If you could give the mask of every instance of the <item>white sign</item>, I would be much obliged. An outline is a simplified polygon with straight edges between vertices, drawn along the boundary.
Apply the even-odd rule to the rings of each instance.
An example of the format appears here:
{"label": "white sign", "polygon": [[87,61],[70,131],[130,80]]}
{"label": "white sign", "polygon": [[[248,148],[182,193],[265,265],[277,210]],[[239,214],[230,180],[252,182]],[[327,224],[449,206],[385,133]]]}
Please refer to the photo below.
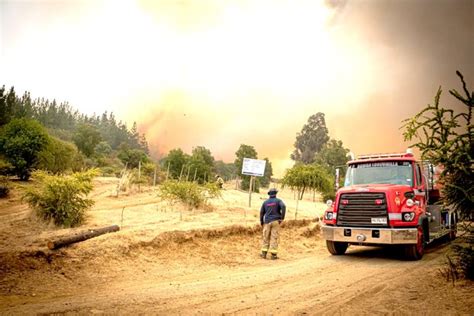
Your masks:
{"label": "white sign", "polygon": [[242,174],[246,175],[255,176],[263,176],[264,174],[266,164],[266,160],[261,160],[246,158],[244,158],[243,163],[242,170]]}

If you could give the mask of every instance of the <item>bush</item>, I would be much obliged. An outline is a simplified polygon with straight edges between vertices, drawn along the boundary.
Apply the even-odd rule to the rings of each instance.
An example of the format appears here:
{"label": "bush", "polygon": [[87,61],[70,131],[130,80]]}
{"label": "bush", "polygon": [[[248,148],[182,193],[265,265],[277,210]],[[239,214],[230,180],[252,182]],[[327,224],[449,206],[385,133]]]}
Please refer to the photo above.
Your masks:
{"label": "bush", "polygon": [[[149,185],[153,184],[154,175],[155,169],[155,164],[149,162],[141,163],[140,178],[139,180],[139,175],[138,168],[136,168],[131,170],[133,174],[132,183],[135,184],[145,185],[149,184]],[[158,171],[157,169],[157,179],[158,177]]]}
{"label": "bush", "polygon": [[10,188],[9,189],[9,185],[8,178],[3,176],[0,176],[0,198],[3,198],[8,196]]}
{"label": "bush", "polygon": [[116,175],[119,171],[114,168],[115,167],[108,166],[103,167],[99,168],[100,172],[100,175],[104,177],[112,177],[116,176]]}
{"label": "bush", "polygon": [[60,174],[73,169],[77,169],[82,167],[76,163],[80,158],[80,154],[75,146],[71,143],[69,143],[53,137],[50,138],[46,146],[38,155],[38,162],[37,167],[40,169],[45,170],[54,174]]}
{"label": "bush", "polygon": [[129,168],[133,169],[134,168],[138,168],[139,164],[139,162],[144,163],[148,162],[149,160],[145,152],[141,150],[137,149],[123,149],[121,150],[120,150],[117,156],[122,162],[125,165]]}
{"label": "bush", "polygon": [[474,237],[472,235],[467,237],[466,243],[463,243],[452,245],[450,253],[447,257],[447,266],[441,271],[449,282],[450,279],[454,282],[455,280],[463,278],[465,279],[474,280],[474,255],[473,242]]}
{"label": "bush", "polygon": [[0,152],[4,153],[4,157],[13,167],[13,173],[17,175],[21,180],[25,181],[29,179],[32,170],[37,161],[39,152],[48,144],[48,136],[46,132],[39,122],[32,120],[21,118],[23,119],[15,119],[11,121],[0,130]]}
{"label": "bush", "polygon": [[93,190],[92,180],[98,171],[90,169],[88,172],[76,173],[70,176],[54,176],[44,172],[39,171],[34,173],[34,177],[38,180],[39,184],[37,187],[28,189],[24,196],[24,198],[36,212],[39,217],[46,221],[53,221],[56,226],[73,227],[82,224],[85,218],[85,211],[95,203],[85,197]]}
{"label": "bush", "polygon": [[209,182],[204,184],[204,191],[205,195],[209,198],[212,198],[221,197],[221,190],[216,182]]}
{"label": "bush", "polygon": [[120,177],[121,173],[123,169],[123,166],[119,159],[115,158],[109,158],[99,157],[101,158],[97,158],[97,161],[98,167],[100,171],[101,176],[111,176]]}
{"label": "bush", "polygon": [[186,205],[191,209],[198,208],[207,204],[208,199],[211,198],[220,196],[220,192],[216,184],[212,184],[200,185],[196,183],[192,182],[179,182],[175,180],[169,180],[160,185],[159,192],[159,196],[163,199],[168,200],[172,202],[180,202]]}

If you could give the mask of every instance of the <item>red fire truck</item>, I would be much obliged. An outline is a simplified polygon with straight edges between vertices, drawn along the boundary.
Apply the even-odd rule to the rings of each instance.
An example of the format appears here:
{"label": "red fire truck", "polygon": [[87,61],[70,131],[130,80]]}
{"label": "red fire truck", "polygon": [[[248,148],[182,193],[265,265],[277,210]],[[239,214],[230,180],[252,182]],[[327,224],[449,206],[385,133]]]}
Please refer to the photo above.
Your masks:
{"label": "red fire truck", "polygon": [[328,201],[328,208],[324,215],[322,231],[329,252],[334,255],[341,255],[345,253],[349,245],[400,245],[404,250],[406,256],[414,261],[422,258],[426,244],[445,235],[455,239],[457,217],[454,211],[442,207],[438,202],[440,196],[436,178],[439,173],[431,163],[416,161],[412,153],[386,154],[364,155],[348,162],[344,186],[337,191],[335,201]]}

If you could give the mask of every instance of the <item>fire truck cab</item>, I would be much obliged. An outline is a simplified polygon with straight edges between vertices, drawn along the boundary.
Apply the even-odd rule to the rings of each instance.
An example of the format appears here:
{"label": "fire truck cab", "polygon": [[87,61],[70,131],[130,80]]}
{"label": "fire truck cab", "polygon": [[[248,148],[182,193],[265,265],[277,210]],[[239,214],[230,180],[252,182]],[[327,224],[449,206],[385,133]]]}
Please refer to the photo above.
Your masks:
{"label": "fire truck cab", "polygon": [[422,258],[426,244],[445,235],[455,239],[457,217],[455,212],[438,204],[440,195],[436,177],[436,168],[430,163],[416,161],[412,153],[408,153],[364,155],[348,162],[348,166],[343,187],[337,191],[335,201],[328,201],[328,208],[324,214],[322,232],[329,252],[334,255],[341,255],[345,253],[349,245],[400,245],[404,250],[406,257],[416,261]]}

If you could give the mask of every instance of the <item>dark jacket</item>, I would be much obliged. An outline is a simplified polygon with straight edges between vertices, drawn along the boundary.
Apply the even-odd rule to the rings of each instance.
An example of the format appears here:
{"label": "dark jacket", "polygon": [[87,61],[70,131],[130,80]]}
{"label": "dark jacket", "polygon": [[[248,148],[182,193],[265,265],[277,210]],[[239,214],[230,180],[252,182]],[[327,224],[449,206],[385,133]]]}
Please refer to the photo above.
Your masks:
{"label": "dark jacket", "polygon": [[262,205],[260,212],[260,221],[261,225],[270,223],[277,220],[284,220],[285,217],[286,207],[282,200],[279,199],[274,196],[270,196],[270,198],[265,201]]}

